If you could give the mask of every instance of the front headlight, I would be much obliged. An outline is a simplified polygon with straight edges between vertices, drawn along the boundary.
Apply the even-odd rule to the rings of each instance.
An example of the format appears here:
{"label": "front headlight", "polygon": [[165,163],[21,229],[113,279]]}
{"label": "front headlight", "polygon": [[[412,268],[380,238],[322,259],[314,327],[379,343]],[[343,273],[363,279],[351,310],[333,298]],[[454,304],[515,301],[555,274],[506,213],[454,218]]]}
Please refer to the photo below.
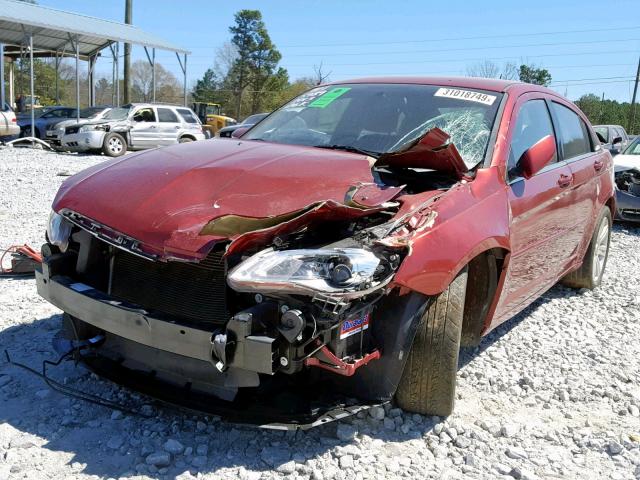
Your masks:
{"label": "front headlight", "polygon": [[84,125],[86,126],[81,126],[78,133],[82,133],[94,131],[108,131],[108,126],[104,125]]}
{"label": "front headlight", "polygon": [[69,239],[73,224],[60,215],[53,210],[50,215],[47,230],[47,236],[49,243],[56,245],[63,253],[68,249]]}
{"label": "front headlight", "polygon": [[228,283],[231,288],[239,292],[251,292],[313,295],[317,293],[333,295],[358,296],[377,284],[374,277],[380,261],[371,251],[355,248],[346,248],[342,249],[308,249],[276,251],[269,249],[257,253],[235,267],[228,276]]}

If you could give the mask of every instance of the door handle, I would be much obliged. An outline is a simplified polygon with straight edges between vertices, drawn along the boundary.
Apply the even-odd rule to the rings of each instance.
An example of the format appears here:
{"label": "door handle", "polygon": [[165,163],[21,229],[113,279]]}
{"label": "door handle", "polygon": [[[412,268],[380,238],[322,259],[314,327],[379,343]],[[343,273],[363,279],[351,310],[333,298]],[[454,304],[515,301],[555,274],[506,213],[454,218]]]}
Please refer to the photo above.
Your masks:
{"label": "door handle", "polygon": [[601,160],[596,160],[593,165],[594,168],[596,172],[597,172],[601,171],[604,166],[604,162]]}
{"label": "door handle", "polygon": [[562,188],[568,187],[572,182],[572,176],[561,174],[558,180],[558,185]]}
{"label": "door handle", "polygon": [[150,128],[150,129],[154,129],[157,127],[155,125],[151,125]]}

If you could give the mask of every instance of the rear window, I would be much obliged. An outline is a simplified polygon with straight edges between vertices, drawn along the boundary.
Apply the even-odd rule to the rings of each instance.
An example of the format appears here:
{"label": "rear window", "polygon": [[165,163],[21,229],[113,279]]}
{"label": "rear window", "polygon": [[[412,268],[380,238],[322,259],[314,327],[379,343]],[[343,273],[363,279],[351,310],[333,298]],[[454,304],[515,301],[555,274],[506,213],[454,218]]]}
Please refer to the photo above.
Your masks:
{"label": "rear window", "polygon": [[552,108],[555,114],[559,124],[558,126],[560,133],[564,159],[568,159],[582,155],[591,152],[591,145],[589,133],[585,123],[577,114],[570,109],[556,102],[552,102]]}
{"label": "rear window", "polygon": [[180,114],[181,115],[185,122],[195,124],[199,123],[199,120],[191,110],[187,109],[177,109],[177,110]]}

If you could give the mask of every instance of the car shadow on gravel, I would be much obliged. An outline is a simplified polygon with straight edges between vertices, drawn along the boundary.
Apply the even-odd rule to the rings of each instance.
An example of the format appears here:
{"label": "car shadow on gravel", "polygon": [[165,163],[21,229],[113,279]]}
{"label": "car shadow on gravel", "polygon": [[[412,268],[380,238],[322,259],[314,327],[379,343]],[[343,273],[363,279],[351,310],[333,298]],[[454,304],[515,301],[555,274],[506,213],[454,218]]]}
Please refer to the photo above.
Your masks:
{"label": "car shadow on gravel", "polygon": [[[349,453],[354,443],[360,451],[368,449],[352,439],[356,432],[369,437],[368,442],[383,441],[386,455],[393,457],[397,443],[422,440],[440,419],[410,414],[386,405],[384,418],[377,420],[365,412],[340,423],[336,422],[306,431],[275,431],[231,424],[214,417],[197,414],[159,403],[96,377],[80,366],[67,361],[53,371],[52,376],[71,387],[134,406],[144,405],[154,413],[153,419],[133,416],[62,395],[49,389],[39,377],[5,363],[3,354],[0,360],[0,454],[6,449],[6,461],[17,473],[33,469],[35,448],[39,446],[57,455],[61,465],[57,467],[49,461],[43,466],[56,477],[80,472],[101,477],[115,477],[141,474],[160,479],[173,478],[187,471],[193,475],[228,471],[227,475],[256,479],[243,471],[261,472],[275,470],[287,474],[296,469],[302,474],[312,475],[306,460]],[[40,371],[43,359],[55,360],[51,342],[60,324],[61,315],[54,315],[0,330],[0,354],[7,348],[14,359]],[[462,349],[458,368],[463,368],[547,302],[581,293],[557,285],[520,313],[494,330],[475,349]],[[640,227],[615,226],[617,231],[640,236]],[[49,459],[49,453],[40,458]]]}
{"label": "car shadow on gravel", "polygon": [[[69,360],[51,370],[51,377],[72,388],[135,407],[142,407],[154,413],[153,418],[146,418],[125,413],[66,396],[50,389],[40,377],[5,362],[4,349],[9,350],[12,361],[23,363],[41,372],[43,360],[57,360],[50,344],[61,323],[61,315],[54,315],[0,330],[0,458],[6,450],[6,460],[15,474],[32,472],[38,461],[55,478],[81,472],[106,478],[142,474],[159,479],[174,478],[188,470],[192,475],[233,470],[227,474],[240,475],[243,470],[258,472],[277,470],[289,474],[292,468],[312,473],[306,461],[310,459],[326,457],[329,451],[348,451],[356,432],[370,436],[370,441],[399,442],[422,439],[438,419],[404,413],[387,405],[384,419],[375,420],[366,411],[339,423],[335,422],[306,431],[279,431],[229,423],[218,418],[188,411],[160,403],[99,378]],[[169,439],[178,441],[182,446],[166,446]],[[41,455],[37,453],[38,447],[47,451]],[[156,460],[148,458],[154,454],[160,454]],[[149,465],[154,460],[158,466]]]}

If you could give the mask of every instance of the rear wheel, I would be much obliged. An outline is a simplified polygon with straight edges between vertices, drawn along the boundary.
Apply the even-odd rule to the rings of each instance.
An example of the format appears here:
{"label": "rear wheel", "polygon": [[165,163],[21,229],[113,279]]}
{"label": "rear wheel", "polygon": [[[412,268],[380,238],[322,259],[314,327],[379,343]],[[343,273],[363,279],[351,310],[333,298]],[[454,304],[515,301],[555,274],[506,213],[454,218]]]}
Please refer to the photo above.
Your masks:
{"label": "rear wheel", "polygon": [[596,226],[583,262],[579,269],[569,274],[562,279],[562,283],[567,286],[575,288],[582,288],[593,289],[597,287],[601,284],[608,257],[611,233],[612,219],[610,211],[608,207],[604,207],[601,212],[596,222]]}
{"label": "rear wheel", "polygon": [[447,416],[453,411],[457,371],[467,280],[467,271],[466,269],[455,278],[448,288],[434,299],[422,317],[395,396],[398,405],[405,410],[428,415]]}
{"label": "rear wheel", "polygon": [[116,133],[108,133],[104,138],[102,150],[105,155],[112,157],[117,157],[122,155],[126,152],[127,148],[126,141],[120,134]]}

